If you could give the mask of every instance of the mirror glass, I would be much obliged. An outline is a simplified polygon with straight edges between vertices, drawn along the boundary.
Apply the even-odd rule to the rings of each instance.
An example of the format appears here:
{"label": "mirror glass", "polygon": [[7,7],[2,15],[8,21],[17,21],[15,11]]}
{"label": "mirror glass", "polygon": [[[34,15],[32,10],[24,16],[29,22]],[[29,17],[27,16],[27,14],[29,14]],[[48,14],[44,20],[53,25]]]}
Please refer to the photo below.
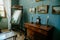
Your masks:
{"label": "mirror glass", "polygon": [[21,18],[22,10],[16,10],[13,12],[12,19],[12,23],[15,24],[19,24]]}

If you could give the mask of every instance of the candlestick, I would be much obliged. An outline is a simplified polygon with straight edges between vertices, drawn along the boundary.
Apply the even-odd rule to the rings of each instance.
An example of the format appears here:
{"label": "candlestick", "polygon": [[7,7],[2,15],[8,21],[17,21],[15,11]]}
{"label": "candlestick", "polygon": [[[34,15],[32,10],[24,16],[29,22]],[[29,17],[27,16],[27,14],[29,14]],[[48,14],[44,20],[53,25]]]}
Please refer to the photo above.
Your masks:
{"label": "candlestick", "polygon": [[48,14],[47,19],[49,19],[49,15]]}
{"label": "candlestick", "polygon": [[49,14],[47,17],[47,25],[48,27],[49,18]]}
{"label": "candlestick", "polygon": [[33,14],[32,17],[32,22],[31,22],[33,25]]}

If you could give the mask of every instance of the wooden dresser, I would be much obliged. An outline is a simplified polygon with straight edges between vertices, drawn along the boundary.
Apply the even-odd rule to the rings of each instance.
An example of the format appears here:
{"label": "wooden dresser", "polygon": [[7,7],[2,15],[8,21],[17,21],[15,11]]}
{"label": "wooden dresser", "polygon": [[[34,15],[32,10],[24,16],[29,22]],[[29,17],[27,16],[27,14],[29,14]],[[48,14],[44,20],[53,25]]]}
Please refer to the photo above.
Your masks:
{"label": "wooden dresser", "polygon": [[28,39],[33,40],[52,40],[53,28],[52,26],[40,25],[28,23],[25,23],[24,25],[27,30],[25,31],[27,31],[27,35]]}

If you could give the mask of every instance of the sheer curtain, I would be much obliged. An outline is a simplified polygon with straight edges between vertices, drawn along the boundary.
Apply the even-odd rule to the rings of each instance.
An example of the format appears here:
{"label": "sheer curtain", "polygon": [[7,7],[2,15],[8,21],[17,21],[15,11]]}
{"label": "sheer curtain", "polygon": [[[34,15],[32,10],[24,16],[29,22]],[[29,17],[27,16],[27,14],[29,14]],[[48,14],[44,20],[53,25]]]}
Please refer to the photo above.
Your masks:
{"label": "sheer curtain", "polygon": [[4,0],[4,5],[6,12],[6,13],[8,20],[8,28],[10,31],[11,27],[11,22],[10,24],[11,16],[11,0]]}

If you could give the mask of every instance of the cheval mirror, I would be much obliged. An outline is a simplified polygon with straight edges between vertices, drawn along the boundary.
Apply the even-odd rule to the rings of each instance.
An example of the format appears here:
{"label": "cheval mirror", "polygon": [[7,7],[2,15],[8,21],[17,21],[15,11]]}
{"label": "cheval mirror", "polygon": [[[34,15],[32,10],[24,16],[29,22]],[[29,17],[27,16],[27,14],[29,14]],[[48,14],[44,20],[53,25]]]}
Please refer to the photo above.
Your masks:
{"label": "cheval mirror", "polygon": [[11,29],[15,31],[19,31],[20,29],[20,22],[22,17],[23,7],[24,6],[14,5],[11,10]]}

